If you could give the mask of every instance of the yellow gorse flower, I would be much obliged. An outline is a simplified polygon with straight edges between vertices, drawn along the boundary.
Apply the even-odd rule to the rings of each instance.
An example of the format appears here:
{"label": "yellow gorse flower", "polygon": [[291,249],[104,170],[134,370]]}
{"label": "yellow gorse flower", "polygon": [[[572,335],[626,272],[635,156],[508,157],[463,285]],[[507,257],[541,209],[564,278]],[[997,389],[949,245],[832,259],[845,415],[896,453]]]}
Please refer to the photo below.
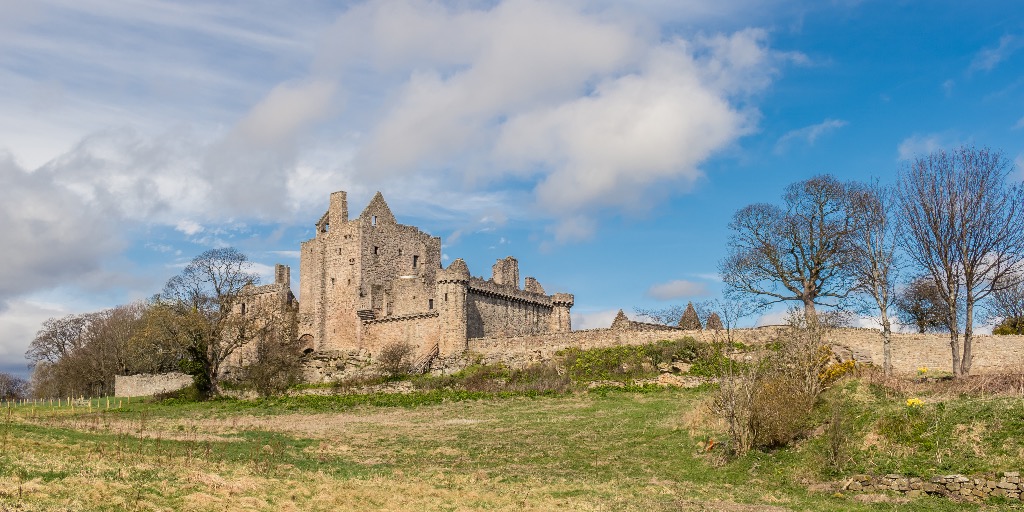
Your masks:
{"label": "yellow gorse flower", "polygon": [[909,407],[913,408],[918,407],[916,408],[922,407],[924,403],[921,399],[917,398],[910,398],[906,400],[906,405]]}

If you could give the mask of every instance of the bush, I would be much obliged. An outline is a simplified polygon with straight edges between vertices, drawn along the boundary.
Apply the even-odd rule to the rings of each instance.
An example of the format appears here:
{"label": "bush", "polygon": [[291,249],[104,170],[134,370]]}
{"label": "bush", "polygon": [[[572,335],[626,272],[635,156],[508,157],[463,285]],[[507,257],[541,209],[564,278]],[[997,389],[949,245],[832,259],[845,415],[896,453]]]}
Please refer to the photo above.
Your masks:
{"label": "bush", "polygon": [[412,369],[412,357],[414,348],[411,344],[403,342],[397,342],[386,345],[382,348],[377,358],[378,363],[385,374],[392,377],[396,377],[409,374]]}
{"label": "bush", "polygon": [[788,374],[775,374],[759,382],[754,393],[751,420],[754,447],[767,448],[783,446],[787,445],[803,433],[809,425],[815,399],[803,389],[803,381]]}

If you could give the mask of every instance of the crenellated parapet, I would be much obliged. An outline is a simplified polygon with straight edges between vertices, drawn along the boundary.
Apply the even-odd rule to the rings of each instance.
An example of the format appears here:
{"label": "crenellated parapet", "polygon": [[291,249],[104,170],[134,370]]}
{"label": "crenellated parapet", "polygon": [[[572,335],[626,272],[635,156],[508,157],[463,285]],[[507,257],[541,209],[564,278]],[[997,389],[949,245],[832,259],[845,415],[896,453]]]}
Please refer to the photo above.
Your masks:
{"label": "crenellated parapet", "polygon": [[552,307],[552,301],[550,296],[533,293],[479,278],[475,277],[471,277],[468,283],[470,293],[488,296],[504,300],[513,301],[524,302],[548,307]]}

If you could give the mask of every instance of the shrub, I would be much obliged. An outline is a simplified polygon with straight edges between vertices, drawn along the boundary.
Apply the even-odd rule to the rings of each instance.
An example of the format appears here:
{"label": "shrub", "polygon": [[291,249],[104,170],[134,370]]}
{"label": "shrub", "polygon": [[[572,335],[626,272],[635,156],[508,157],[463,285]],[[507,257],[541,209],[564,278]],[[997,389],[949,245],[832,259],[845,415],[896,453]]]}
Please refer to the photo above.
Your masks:
{"label": "shrub", "polygon": [[816,398],[804,390],[802,381],[789,374],[779,374],[771,376],[759,382],[754,392],[751,420],[754,447],[772,447],[785,446],[802,434],[808,426],[814,404]]}
{"label": "shrub", "polygon": [[382,371],[388,376],[395,377],[408,374],[412,368],[412,361],[413,347],[410,343],[396,342],[387,345],[383,347],[377,357],[377,361]]}
{"label": "shrub", "polygon": [[570,348],[565,353],[565,367],[570,378],[576,382],[588,382],[604,380],[625,382],[637,378],[654,371],[654,367],[643,346],[618,346],[585,350]]}

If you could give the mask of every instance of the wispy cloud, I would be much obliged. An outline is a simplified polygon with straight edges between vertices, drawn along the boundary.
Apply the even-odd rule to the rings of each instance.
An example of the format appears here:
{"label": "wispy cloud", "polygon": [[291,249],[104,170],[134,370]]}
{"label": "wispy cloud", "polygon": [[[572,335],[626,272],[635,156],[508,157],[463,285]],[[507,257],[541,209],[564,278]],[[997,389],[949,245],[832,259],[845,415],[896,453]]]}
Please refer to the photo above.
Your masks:
{"label": "wispy cloud", "polygon": [[1012,129],[1019,129],[1024,128],[1024,116],[1023,116],[1013,125]]}
{"label": "wispy cloud", "polygon": [[1001,37],[997,46],[983,49],[976,54],[968,69],[969,72],[980,71],[990,71],[1016,51],[1024,47],[1024,38],[1014,35],[1005,35]]}
{"label": "wispy cloud", "polygon": [[847,121],[829,118],[820,123],[789,131],[779,138],[775,146],[775,152],[778,154],[784,153],[792,144],[798,141],[802,142],[808,145],[813,145],[818,138],[845,126],[849,123],[845,122]]}
{"label": "wispy cloud", "polygon": [[674,280],[665,283],[657,284],[651,286],[646,293],[649,297],[659,300],[671,300],[686,297],[702,297],[710,295],[705,283],[683,280]]}
{"label": "wispy cloud", "polygon": [[984,48],[975,55],[967,72],[986,71],[992,71],[1000,62],[1005,60],[1018,50],[1024,47],[1024,38],[1013,35],[1007,35],[999,38],[999,44],[992,48]]}
{"label": "wispy cloud", "polygon": [[955,141],[950,135],[942,133],[933,133],[931,134],[915,134],[905,139],[898,144],[897,149],[899,160],[911,160],[915,158],[927,155],[937,150],[950,147],[955,145]]}

